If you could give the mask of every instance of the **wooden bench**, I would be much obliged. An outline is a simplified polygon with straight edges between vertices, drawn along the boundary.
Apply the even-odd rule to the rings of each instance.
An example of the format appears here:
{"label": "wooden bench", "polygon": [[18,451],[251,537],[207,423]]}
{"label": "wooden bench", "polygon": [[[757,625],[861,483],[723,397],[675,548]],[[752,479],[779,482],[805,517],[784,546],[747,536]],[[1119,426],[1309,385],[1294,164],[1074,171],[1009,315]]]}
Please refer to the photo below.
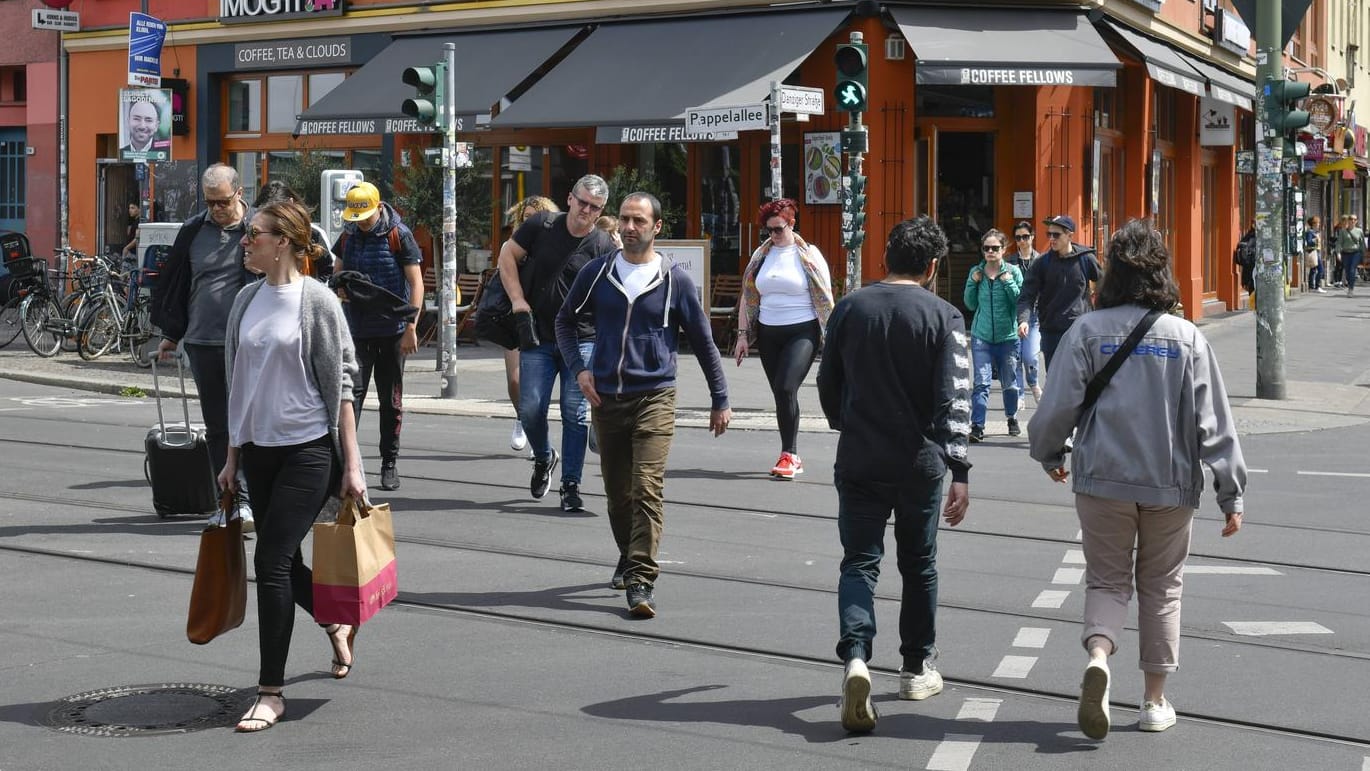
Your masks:
{"label": "wooden bench", "polygon": [[742,286],[742,275],[722,274],[714,277],[709,298],[710,322],[716,344],[725,357],[729,355],[736,343]]}
{"label": "wooden bench", "polygon": [[[490,271],[483,274],[459,273],[457,279],[457,292],[456,305],[458,343],[466,342],[472,344],[477,344],[474,332],[474,313]],[[425,345],[436,337],[438,332],[438,270],[434,267],[429,267],[424,270],[424,316],[421,322],[420,345]]]}

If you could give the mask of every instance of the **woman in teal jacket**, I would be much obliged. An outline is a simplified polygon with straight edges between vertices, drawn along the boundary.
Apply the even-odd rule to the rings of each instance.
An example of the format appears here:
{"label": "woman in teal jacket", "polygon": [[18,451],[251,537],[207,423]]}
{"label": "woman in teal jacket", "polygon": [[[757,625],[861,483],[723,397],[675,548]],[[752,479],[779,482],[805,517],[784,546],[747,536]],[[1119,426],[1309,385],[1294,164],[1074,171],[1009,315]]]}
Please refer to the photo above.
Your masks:
{"label": "woman in teal jacket", "polygon": [[971,328],[974,381],[972,400],[970,442],[983,441],[990,386],[993,371],[997,369],[1002,389],[1009,436],[1018,436],[1021,432],[1016,416],[1019,402],[1016,374],[1019,363],[1017,324],[1017,302],[1022,286],[1022,273],[1017,267],[1004,261],[1007,238],[1004,232],[991,228],[982,238],[982,252],[984,259],[968,275],[964,291],[964,304],[973,315]]}

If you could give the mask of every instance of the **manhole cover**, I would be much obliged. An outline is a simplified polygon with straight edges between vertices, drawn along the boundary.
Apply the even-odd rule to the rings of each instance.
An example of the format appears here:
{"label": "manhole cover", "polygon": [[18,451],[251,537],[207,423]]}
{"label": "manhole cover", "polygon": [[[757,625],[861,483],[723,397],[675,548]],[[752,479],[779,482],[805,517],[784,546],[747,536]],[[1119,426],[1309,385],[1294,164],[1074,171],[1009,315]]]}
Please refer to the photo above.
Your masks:
{"label": "manhole cover", "polygon": [[45,725],[60,731],[90,736],[117,737],[152,734],[181,733],[233,725],[247,707],[251,691],[221,685],[177,683],[112,687],[70,696],[58,701],[41,722]]}

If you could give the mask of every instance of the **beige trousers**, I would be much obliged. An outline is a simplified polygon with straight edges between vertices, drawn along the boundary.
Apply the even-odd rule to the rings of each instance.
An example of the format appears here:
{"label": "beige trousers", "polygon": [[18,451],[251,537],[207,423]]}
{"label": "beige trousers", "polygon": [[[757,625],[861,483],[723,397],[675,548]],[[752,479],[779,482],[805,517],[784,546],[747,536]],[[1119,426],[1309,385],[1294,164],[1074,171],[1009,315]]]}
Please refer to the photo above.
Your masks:
{"label": "beige trousers", "polygon": [[1135,582],[1139,606],[1139,666],[1144,672],[1169,673],[1177,670],[1181,609],[1182,571],[1189,549],[1193,509],[1186,507],[1166,507],[1076,494],[1076,508],[1081,525],[1083,550],[1086,562],[1086,592],[1082,643],[1097,634],[1111,640],[1115,653],[1126,621]]}

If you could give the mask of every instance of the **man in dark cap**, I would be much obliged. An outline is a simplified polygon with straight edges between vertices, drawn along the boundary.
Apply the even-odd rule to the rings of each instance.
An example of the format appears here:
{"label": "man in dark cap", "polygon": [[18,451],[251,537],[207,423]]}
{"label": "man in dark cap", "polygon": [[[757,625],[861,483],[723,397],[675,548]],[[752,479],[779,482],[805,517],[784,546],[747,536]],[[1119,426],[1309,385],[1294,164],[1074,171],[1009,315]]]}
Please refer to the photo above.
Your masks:
{"label": "man in dark cap", "polygon": [[1049,249],[1030,265],[1025,274],[1017,308],[1019,338],[1028,335],[1028,321],[1034,308],[1040,321],[1041,347],[1048,370],[1060,340],[1077,317],[1090,310],[1092,305],[1090,284],[1101,279],[1101,268],[1093,248],[1075,244],[1071,237],[1077,228],[1071,216],[1061,214],[1044,219]]}

